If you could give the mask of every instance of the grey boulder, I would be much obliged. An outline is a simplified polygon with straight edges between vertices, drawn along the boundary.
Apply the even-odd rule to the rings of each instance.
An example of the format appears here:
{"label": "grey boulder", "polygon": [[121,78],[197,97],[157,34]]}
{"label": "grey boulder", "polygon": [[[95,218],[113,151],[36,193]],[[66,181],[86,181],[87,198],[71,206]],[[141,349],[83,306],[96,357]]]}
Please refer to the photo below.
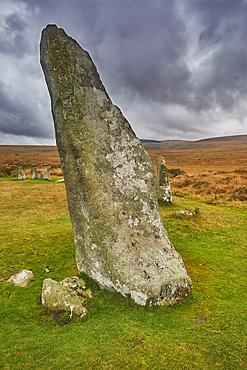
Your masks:
{"label": "grey boulder", "polygon": [[33,273],[31,270],[27,270],[26,269],[22,270],[18,273],[12,276],[8,279],[8,282],[12,283],[15,285],[22,286],[20,287],[25,287],[31,283],[34,277]]}
{"label": "grey boulder", "polygon": [[59,311],[61,310],[70,312],[71,316],[73,315],[80,316],[86,314],[87,310],[83,305],[88,298],[92,298],[92,293],[90,289],[87,289],[85,282],[83,279],[76,277],[69,277],[59,282],[58,282],[50,278],[44,280],[43,283],[41,300],[43,306],[53,311]]}

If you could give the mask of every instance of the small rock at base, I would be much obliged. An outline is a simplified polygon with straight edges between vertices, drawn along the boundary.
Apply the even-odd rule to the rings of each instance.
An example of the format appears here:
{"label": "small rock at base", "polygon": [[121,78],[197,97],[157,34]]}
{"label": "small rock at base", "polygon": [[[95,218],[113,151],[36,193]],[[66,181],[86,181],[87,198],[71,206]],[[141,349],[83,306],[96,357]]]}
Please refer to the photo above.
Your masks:
{"label": "small rock at base", "polygon": [[43,281],[42,295],[41,299],[42,305],[50,310],[54,311],[58,311],[62,310],[70,312],[70,315],[83,316],[87,311],[83,305],[87,298],[92,298],[93,296],[91,290],[87,288],[84,280],[80,278],[76,277],[68,277],[60,282],[54,280],[49,278]]}
{"label": "small rock at base", "polygon": [[196,215],[192,212],[185,210],[181,210],[183,211],[177,211],[176,214],[178,215],[182,214],[180,215],[192,216]]}
{"label": "small rock at base", "polygon": [[20,287],[25,287],[31,283],[34,277],[33,273],[31,270],[27,270],[25,269],[10,277],[10,279],[8,279],[8,282],[12,283],[15,285],[22,286]]}

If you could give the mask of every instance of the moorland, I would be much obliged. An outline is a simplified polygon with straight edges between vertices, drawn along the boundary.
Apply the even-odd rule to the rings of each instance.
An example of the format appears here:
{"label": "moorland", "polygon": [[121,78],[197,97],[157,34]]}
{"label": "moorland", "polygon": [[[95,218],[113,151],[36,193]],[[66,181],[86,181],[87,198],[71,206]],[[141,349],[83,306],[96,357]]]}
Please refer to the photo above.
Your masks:
{"label": "moorland", "polygon": [[[203,199],[209,201],[247,201],[247,135],[242,135],[223,138],[214,138],[194,142],[182,141],[177,141],[145,142],[144,146],[148,153],[156,169],[157,160],[159,156],[164,156],[169,174],[169,178],[172,188],[173,195],[186,196]],[[32,166],[36,167],[39,174],[43,168],[49,168],[51,175],[58,176],[62,176],[59,154],[55,146],[16,146],[0,145],[0,177],[17,176],[17,171],[19,166],[23,167],[27,176],[30,176]]]}
{"label": "moorland", "polygon": [[[247,202],[247,140],[238,140],[187,142],[149,142],[144,144],[155,166],[159,155],[165,156],[174,200],[172,205],[160,205],[161,214],[170,240],[181,255],[193,283],[193,290],[190,297],[171,307],[142,307],[116,293],[100,289],[91,279],[84,276],[95,297],[87,304],[88,314],[82,318],[74,317],[70,318],[68,313],[51,314],[42,307],[40,300],[43,280],[48,277],[59,281],[68,276],[78,275],[75,259],[72,228],[68,210],[64,183],[56,182],[63,177],[56,147],[20,146],[0,146],[0,238],[1,242],[0,277],[0,322],[1,328],[0,353],[0,367],[4,369],[104,369],[210,369],[233,370],[247,368],[246,287],[246,237],[247,229],[246,218]],[[49,167],[53,181],[31,180],[17,181],[17,167],[22,165],[28,177],[34,165],[40,174],[42,168]],[[6,282],[9,277],[24,268],[34,271],[35,279],[28,287],[22,288]],[[175,211],[185,209],[192,210],[196,208],[200,210],[194,217],[178,216]]]}

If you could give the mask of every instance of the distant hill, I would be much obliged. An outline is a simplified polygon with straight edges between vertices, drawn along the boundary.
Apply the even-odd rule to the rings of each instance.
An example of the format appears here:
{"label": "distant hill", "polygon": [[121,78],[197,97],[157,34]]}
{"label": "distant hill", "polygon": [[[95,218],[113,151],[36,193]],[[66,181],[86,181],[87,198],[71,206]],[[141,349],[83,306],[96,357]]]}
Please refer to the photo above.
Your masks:
{"label": "distant hill", "polygon": [[147,151],[151,151],[152,150],[156,151],[169,150],[181,150],[205,148],[214,147],[218,145],[228,142],[233,144],[239,142],[247,142],[247,135],[235,135],[231,136],[228,136],[208,138],[194,141],[178,140],[165,140],[159,141],[144,139],[146,140],[140,139]]}
{"label": "distant hill", "polygon": [[144,139],[140,139],[140,141],[144,144],[150,144],[161,143],[165,144],[192,143],[200,142],[215,141],[247,141],[247,134],[243,135],[235,135],[229,136],[215,137],[202,139],[193,141],[194,140],[156,140]]}
{"label": "distant hill", "polygon": [[143,144],[162,143],[172,144],[183,143],[190,142],[192,141],[182,140],[160,140],[162,141],[156,140],[144,139],[140,139],[140,140]]}
{"label": "distant hill", "polygon": [[140,140],[143,144],[146,143],[144,144],[151,143],[159,143],[162,141],[154,140],[144,139],[140,139]]}
{"label": "distant hill", "polygon": [[247,141],[247,134],[245,135],[238,135],[228,136],[218,137],[208,138],[195,141],[197,142],[214,141]]}

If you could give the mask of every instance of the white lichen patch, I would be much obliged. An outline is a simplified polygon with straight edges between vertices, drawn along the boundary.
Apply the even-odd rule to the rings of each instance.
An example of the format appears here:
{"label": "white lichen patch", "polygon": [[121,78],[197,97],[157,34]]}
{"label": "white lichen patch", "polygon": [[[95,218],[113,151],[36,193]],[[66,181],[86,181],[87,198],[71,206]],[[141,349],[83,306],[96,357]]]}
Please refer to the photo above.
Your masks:
{"label": "white lichen patch", "polygon": [[140,222],[138,218],[133,219],[132,216],[129,216],[128,223],[130,226],[137,226],[139,223]]}
{"label": "white lichen patch", "polygon": [[130,291],[131,297],[137,304],[144,306],[146,305],[148,298],[149,297],[145,294],[141,292],[135,291]]}
{"label": "white lichen patch", "polygon": [[102,107],[108,100],[109,102],[109,100],[106,95],[102,90],[98,90],[94,85],[93,89],[92,89],[96,96],[96,98],[98,102],[98,104]]}

